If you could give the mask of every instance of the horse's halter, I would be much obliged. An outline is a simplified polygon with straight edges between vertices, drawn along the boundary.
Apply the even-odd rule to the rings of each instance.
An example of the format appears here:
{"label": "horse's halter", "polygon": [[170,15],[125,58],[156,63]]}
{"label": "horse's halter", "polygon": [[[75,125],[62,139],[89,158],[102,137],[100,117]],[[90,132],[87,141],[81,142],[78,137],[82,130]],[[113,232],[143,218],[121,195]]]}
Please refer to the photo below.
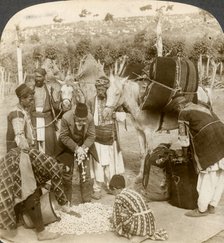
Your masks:
{"label": "horse's halter", "polygon": [[[66,84],[65,83],[66,87],[70,88],[70,87],[72,88],[71,93],[72,91],[71,95],[66,95],[69,97],[63,97],[63,90],[62,90],[64,86],[61,87],[60,94],[60,100],[62,101],[61,103],[62,109],[68,110],[71,109],[72,105],[73,94],[74,90],[73,87]],[[69,92],[68,90],[67,92]]]}

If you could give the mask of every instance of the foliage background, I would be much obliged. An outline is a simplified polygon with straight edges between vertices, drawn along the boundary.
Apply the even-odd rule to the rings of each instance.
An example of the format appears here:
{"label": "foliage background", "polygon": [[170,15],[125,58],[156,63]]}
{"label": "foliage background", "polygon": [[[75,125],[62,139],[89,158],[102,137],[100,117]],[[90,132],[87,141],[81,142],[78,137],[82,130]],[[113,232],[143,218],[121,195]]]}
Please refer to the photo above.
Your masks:
{"label": "foliage background", "polygon": [[[157,21],[156,17],[149,17],[113,18],[94,21],[81,21],[70,24],[57,23],[20,30],[20,40],[22,44],[23,58],[23,66],[24,70],[28,75],[32,73],[36,66],[38,59],[41,63],[45,58],[50,58],[55,60],[60,70],[66,73],[69,69],[72,73],[76,73],[81,59],[86,54],[90,53],[98,60],[105,65],[106,72],[118,57],[123,55],[127,55],[130,62],[148,64],[151,59],[157,55],[155,43],[156,43],[156,27]],[[224,62],[224,40],[222,31],[217,21],[211,16],[202,12],[198,14],[178,15],[164,15],[162,23],[163,55],[176,55],[185,56],[197,62],[200,54],[211,57],[218,62]],[[17,68],[16,63],[16,51],[15,32],[5,32],[1,41],[1,46],[0,65],[6,68],[10,71],[12,76],[16,79]]]}

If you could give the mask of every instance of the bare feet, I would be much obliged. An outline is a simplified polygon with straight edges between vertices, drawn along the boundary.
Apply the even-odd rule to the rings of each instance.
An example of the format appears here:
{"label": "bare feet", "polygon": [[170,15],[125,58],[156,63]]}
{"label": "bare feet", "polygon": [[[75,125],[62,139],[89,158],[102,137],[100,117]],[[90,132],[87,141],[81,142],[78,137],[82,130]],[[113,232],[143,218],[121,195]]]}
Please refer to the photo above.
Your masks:
{"label": "bare feet", "polygon": [[61,235],[58,233],[54,233],[44,230],[42,231],[37,233],[37,237],[39,241],[50,240],[52,240],[60,237]]}

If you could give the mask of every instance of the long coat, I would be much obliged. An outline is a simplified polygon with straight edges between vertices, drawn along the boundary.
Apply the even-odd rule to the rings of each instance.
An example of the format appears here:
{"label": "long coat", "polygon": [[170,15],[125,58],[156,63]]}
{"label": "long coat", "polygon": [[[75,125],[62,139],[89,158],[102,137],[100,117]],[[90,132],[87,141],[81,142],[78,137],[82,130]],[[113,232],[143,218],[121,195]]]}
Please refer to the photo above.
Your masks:
{"label": "long coat", "polygon": [[179,120],[184,121],[188,123],[192,143],[195,153],[195,157],[199,170],[203,170],[219,161],[220,159],[224,158],[224,125],[214,113],[208,109],[202,106],[191,103],[188,103],[183,110],[182,109],[179,115]]}
{"label": "long coat", "polygon": [[[52,87],[48,85],[44,84],[44,86],[46,93],[46,98],[44,102],[43,112],[36,112],[35,107],[35,103],[34,105],[31,112],[32,122],[33,126],[36,127],[36,119],[37,117],[41,117],[45,119],[45,153],[51,156],[55,156],[55,151],[57,150],[57,146],[56,127],[55,122],[53,122],[55,115],[59,112],[60,108],[60,101],[55,101],[52,94],[54,91]],[[35,89],[35,87],[32,88]]]}
{"label": "long coat", "polygon": [[[64,160],[62,156],[58,156],[64,152],[62,151],[70,150],[67,152],[69,152],[73,155],[78,145],[75,141],[74,130],[75,126],[74,117],[74,109],[67,111],[63,116],[61,122],[61,129],[59,137],[59,142],[60,148],[58,154],[57,159],[62,160],[60,159]],[[89,148],[89,152],[94,158],[94,159],[98,161],[98,157],[94,143],[95,139],[95,126],[93,120],[92,114],[88,114],[86,125],[84,125],[83,140],[83,145]]]}

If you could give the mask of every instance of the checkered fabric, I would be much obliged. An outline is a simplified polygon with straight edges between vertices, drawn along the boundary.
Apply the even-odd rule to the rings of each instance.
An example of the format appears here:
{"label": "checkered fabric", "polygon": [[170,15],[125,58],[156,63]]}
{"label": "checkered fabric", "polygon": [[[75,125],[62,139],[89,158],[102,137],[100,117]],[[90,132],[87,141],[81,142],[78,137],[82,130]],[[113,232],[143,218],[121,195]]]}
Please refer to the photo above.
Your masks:
{"label": "checkered fabric", "polygon": [[124,189],[121,193],[116,196],[113,211],[113,226],[115,230],[118,234],[127,238],[131,238],[131,236],[146,236],[150,239],[157,240],[166,240],[168,237],[167,233],[164,229],[156,230],[154,217],[152,211],[144,201],[140,194],[132,190],[128,189]]}
{"label": "checkered fabric", "polygon": [[[15,201],[15,196],[21,198],[22,193],[21,182],[21,178],[19,169],[20,149],[13,149],[3,157],[0,161],[0,229],[16,229],[16,216],[14,211]],[[31,149],[29,153],[33,170],[38,186],[43,186],[47,181],[51,180],[52,190],[55,194],[56,199],[60,205],[64,205],[67,201],[66,195],[64,194],[64,190],[61,178],[61,173],[60,169],[56,160],[45,154],[35,149]]]}
{"label": "checkered fabric", "polygon": [[66,195],[64,193],[64,187],[63,187],[61,171],[58,164],[56,160],[49,156],[35,149],[31,149],[29,153],[35,177],[38,185],[44,185],[47,181],[51,180],[51,186],[52,186],[51,190],[54,192],[56,199],[60,205],[64,205],[67,201]]}
{"label": "checkered fabric", "polygon": [[22,194],[21,191],[21,179],[19,167],[19,155],[20,153],[18,149],[13,149],[8,153],[7,152],[6,156],[0,159],[0,229],[15,229],[16,227],[16,218],[14,210],[14,197],[16,196],[20,199]]}

